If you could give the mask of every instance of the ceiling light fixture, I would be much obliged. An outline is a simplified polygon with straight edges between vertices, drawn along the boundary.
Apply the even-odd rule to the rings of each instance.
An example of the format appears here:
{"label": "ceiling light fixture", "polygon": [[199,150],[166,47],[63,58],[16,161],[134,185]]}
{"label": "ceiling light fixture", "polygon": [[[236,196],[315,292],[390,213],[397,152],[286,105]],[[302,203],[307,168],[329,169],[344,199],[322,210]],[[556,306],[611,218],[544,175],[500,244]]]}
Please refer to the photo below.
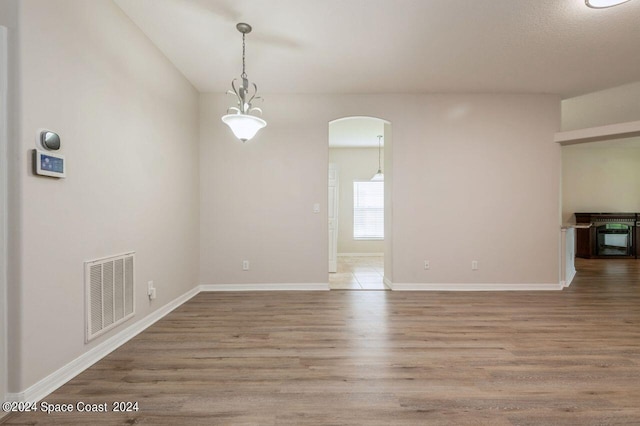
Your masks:
{"label": "ceiling light fixture", "polygon": [[629,1],[630,0],[585,0],[586,5],[591,8],[595,8],[598,9],[611,7],[616,6]]}
{"label": "ceiling light fixture", "polygon": [[262,110],[256,107],[252,107],[252,100],[263,99],[260,97],[256,97],[257,87],[255,83],[249,83],[245,69],[245,35],[251,32],[252,28],[249,24],[239,22],[236,26],[237,30],[242,33],[242,72],[241,76],[242,82],[240,87],[237,87],[237,79],[233,79],[232,84],[232,90],[227,91],[227,94],[235,94],[237,98],[237,103],[238,107],[230,107],[227,111],[227,115],[222,116],[222,121],[230,127],[236,137],[244,142],[254,137],[259,130],[266,126],[266,121],[258,117],[250,114],[251,112],[256,111],[262,114]]}
{"label": "ceiling light fixture", "polygon": [[379,164],[378,171],[373,176],[370,180],[373,181],[384,181],[384,175],[382,171],[381,164],[381,141],[382,135],[378,135],[379,149]]}

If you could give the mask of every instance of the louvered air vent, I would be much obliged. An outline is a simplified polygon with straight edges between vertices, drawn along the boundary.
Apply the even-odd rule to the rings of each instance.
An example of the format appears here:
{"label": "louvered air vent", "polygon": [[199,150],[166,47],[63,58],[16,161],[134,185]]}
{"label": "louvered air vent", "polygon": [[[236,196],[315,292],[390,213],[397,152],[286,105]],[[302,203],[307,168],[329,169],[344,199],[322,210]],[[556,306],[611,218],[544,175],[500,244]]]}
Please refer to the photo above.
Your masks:
{"label": "louvered air vent", "polygon": [[134,273],[134,252],[85,262],[86,321],[86,343],[104,333],[135,315]]}

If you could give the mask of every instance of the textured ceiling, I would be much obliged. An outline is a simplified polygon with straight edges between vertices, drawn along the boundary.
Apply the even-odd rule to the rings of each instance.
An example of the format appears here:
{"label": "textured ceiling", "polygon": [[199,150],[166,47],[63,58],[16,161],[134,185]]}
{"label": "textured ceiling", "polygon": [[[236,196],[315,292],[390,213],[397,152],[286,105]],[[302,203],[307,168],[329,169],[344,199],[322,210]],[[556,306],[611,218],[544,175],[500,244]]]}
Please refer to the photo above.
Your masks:
{"label": "textured ceiling", "polygon": [[556,93],[565,98],[640,80],[640,0],[634,0],[614,8],[596,10],[585,7],[584,0],[214,0],[114,0],[191,82],[199,91],[224,93],[241,70],[241,35],[235,28],[236,22],[248,22],[255,30],[247,36],[247,74],[263,93],[380,93],[445,92]]}

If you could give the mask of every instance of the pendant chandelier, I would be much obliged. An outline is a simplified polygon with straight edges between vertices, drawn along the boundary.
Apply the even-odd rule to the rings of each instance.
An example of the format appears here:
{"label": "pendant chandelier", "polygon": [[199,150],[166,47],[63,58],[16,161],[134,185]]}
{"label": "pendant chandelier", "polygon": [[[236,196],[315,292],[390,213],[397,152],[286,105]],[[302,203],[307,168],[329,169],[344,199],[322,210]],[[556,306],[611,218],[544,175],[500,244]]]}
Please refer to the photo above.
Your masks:
{"label": "pendant chandelier", "polygon": [[252,101],[262,99],[261,97],[256,97],[257,87],[255,83],[249,83],[245,69],[245,35],[251,32],[252,28],[249,24],[239,22],[236,26],[237,30],[242,33],[242,65],[241,84],[238,88],[238,78],[232,81],[232,90],[227,91],[227,94],[235,94],[237,98],[237,107],[230,107],[227,111],[227,115],[222,116],[222,121],[230,127],[235,136],[243,142],[247,141],[254,137],[259,130],[266,126],[266,121],[256,116],[250,114],[255,111],[262,114],[262,110],[256,107],[252,107]]}
{"label": "pendant chandelier", "polygon": [[384,175],[382,171],[381,164],[381,141],[382,135],[378,135],[379,151],[379,165],[378,170],[373,176],[370,180],[373,181],[384,181]]}

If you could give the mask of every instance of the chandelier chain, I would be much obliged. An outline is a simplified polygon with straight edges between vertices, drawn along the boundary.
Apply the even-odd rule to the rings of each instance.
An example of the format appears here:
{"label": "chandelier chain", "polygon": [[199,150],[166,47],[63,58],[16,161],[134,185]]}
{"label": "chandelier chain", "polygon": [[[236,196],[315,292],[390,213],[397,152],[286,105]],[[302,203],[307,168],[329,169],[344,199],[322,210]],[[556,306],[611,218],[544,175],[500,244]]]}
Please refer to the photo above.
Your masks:
{"label": "chandelier chain", "polygon": [[242,44],[242,72],[241,77],[244,79],[248,78],[247,77],[247,75],[245,71],[245,33],[243,33],[242,38],[243,43]]}

